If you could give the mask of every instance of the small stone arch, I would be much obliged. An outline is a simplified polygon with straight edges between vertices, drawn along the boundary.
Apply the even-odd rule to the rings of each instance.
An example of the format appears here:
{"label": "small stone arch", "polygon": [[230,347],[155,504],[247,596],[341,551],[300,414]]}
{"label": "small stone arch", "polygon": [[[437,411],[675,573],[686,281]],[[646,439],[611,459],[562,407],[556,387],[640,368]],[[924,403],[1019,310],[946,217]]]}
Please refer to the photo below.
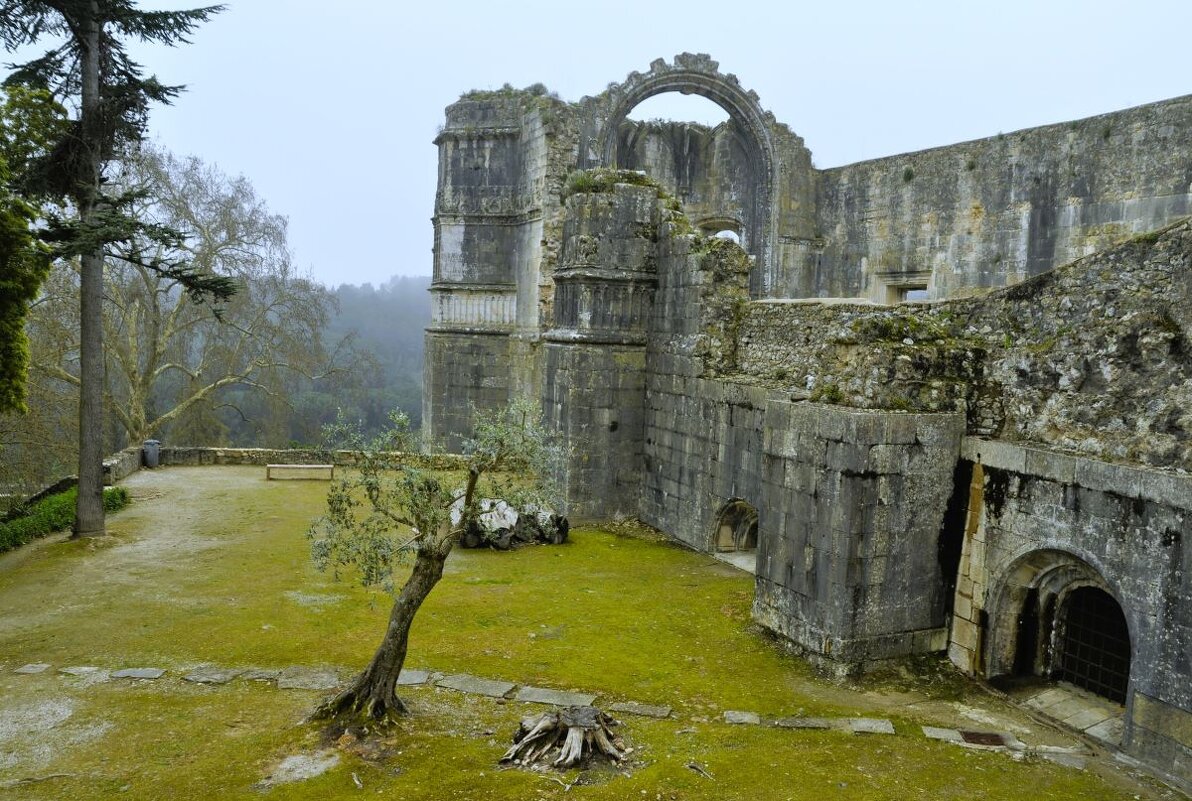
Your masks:
{"label": "small stone arch", "polygon": [[720,236],[726,232],[730,232],[735,235],[735,241],[739,242],[744,225],[742,221],[731,217],[709,217],[696,221],[696,227],[707,236]]}
{"label": "small stone arch", "polygon": [[734,499],[725,504],[718,513],[713,534],[712,549],[717,552],[747,552],[756,550],[758,542],[758,526],[759,516],[756,508],[744,500]]}
{"label": "small stone arch", "polygon": [[[1040,549],[1028,553],[1015,560],[994,589],[990,608],[986,674],[990,677],[1015,674],[1053,677],[1070,681],[1122,704],[1127,697],[1133,641],[1128,614],[1118,595],[1095,566],[1080,556],[1059,549]],[[1078,661],[1091,658],[1105,661],[1104,670],[1090,677]],[[1088,617],[1097,616],[1095,643],[1081,642],[1085,634],[1073,628],[1089,629]],[[1076,642],[1083,654],[1090,646],[1094,656],[1077,655]]]}
{"label": "small stone arch", "polygon": [[647,73],[632,72],[624,83],[611,85],[599,99],[590,99],[593,103],[603,101],[603,119],[595,122],[597,129],[590,145],[601,165],[617,167],[618,132],[621,124],[636,105],[649,97],[670,92],[701,95],[723,108],[742,133],[751,167],[759,182],[749,219],[741,232],[745,250],[755,256],[758,267],[750,279],[751,294],[757,297],[766,295],[773,282],[773,258],[777,239],[774,195],[778,181],[778,169],[771,129],[773,115],[763,110],[756,92],[743,89],[735,75],[720,72],[718,63],[706,54],[683,53],[675,57],[673,65],[662,59],[655,60]]}

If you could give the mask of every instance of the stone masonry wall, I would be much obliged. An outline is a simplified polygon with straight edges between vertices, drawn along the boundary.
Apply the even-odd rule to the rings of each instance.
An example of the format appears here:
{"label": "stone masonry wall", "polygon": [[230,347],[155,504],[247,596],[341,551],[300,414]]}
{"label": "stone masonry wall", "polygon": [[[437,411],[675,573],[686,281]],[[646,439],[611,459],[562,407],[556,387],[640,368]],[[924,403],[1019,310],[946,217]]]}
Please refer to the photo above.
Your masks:
{"label": "stone masonry wall", "polygon": [[690,123],[656,121],[648,123],[626,121],[621,127],[618,155],[621,167],[644,171],[682,202],[685,211],[698,227],[718,221],[742,234],[753,206],[759,176],[754,175],[739,134],[730,120],[713,128]]}
{"label": "stone masonry wall", "polygon": [[1184,222],[1099,253],[983,298],[888,307],[849,303],[759,302],[747,304],[740,326],[736,379],[799,396],[827,400],[855,407],[922,410],[967,409],[969,433],[1072,450],[1100,458],[1169,467],[1192,464],[1192,226]]}
{"label": "stone masonry wall", "polygon": [[920,276],[934,298],[962,296],[980,288],[1012,284],[1108,246],[1127,236],[1152,230],[1192,212],[1192,95],[1081,120],[1046,126],[930,150],[888,157],[819,172],[817,215],[822,244],[793,297],[865,297],[884,302],[883,285]]}
{"label": "stone masonry wall", "polygon": [[720,369],[731,367],[736,333],[730,324],[748,296],[748,263],[740,249],[725,240],[700,240],[678,228],[664,226],[659,239],[658,284],[650,320],[646,354],[645,438],[641,519],[699,550],[710,548],[715,520],[720,509],[731,500],[742,499],[757,508],[760,501],[761,440],[766,390],[715,381]]}
{"label": "stone masonry wall", "polygon": [[[750,252],[760,254],[749,275],[753,297],[847,297],[886,300],[901,287],[928,285],[933,298],[963,296],[983,288],[1010,285],[1133,233],[1156,228],[1192,210],[1192,96],[1101,116],[823,171],[815,170],[803,141],[766,111],[708,56],[683,54],[671,66],[661,61],[595,97],[571,105],[550,96],[541,88],[468,93],[446,110],[446,123],[437,140],[440,167],[435,209],[434,314],[430,334],[505,336],[511,346],[470,344],[472,358],[444,356],[453,340],[428,341],[427,440],[455,446],[470,426],[469,405],[490,400],[470,395],[502,385],[511,394],[540,398],[544,388],[542,336],[553,324],[554,272],[563,245],[562,206],[568,174],[578,166],[601,162],[592,136],[621,99],[653,81],[677,75],[673,90],[742,99],[730,122],[711,130],[696,125],[624,123],[618,158],[647,169],[686,198],[696,223],[742,223]],[[944,365],[931,379],[942,396],[905,399],[910,408],[949,401],[947,385],[965,381]],[[444,369],[479,378],[475,382],[436,377]],[[762,186],[766,164],[772,165],[772,187]]]}
{"label": "stone masonry wall", "polygon": [[566,514],[573,518],[605,518],[636,515],[641,476],[646,358],[646,328],[651,312],[655,283],[655,253],[659,227],[666,211],[657,186],[614,182],[618,175],[608,174],[606,180],[571,194],[566,201],[563,247],[555,274],[554,327],[545,334],[545,379],[542,400],[545,424],[556,433],[569,453],[569,467],[562,477]]}
{"label": "stone masonry wall", "polygon": [[642,519],[697,549],[710,549],[719,514],[730,502],[743,501],[758,510],[757,592],[754,617],[833,669],[850,671],[883,659],[944,648],[945,582],[937,555],[937,543],[950,490],[952,460],[964,428],[963,415],[862,411],[790,401],[790,393],[736,381],[738,325],[747,302],[747,261],[735,245],[680,235],[663,237],[647,362]]}
{"label": "stone masonry wall", "polygon": [[770,400],[765,409],[755,619],[800,646],[808,655],[838,671],[854,670],[891,657],[942,650],[945,643],[946,582],[936,553],[952,478],[952,461],[964,429],[961,415],[892,413]]}
{"label": "stone masonry wall", "polygon": [[498,334],[477,334],[428,331],[425,339],[423,414],[423,438],[429,444],[456,453],[472,429],[473,410],[490,411],[502,408],[510,401],[509,337]]}

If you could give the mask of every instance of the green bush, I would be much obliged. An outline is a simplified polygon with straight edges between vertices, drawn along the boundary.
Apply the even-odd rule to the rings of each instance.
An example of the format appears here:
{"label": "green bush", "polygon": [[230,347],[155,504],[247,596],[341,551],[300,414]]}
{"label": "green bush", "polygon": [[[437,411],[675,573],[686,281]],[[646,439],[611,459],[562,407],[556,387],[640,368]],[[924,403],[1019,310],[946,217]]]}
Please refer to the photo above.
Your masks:
{"label": "green bush", "polygon": [[[29,507],[22,515],[0,525],[0,552],[11,550],[44,535],[69,528],[74,524],[77,487],[45,498]],[[106,512],[118,511],[129,504],[130,498],[126,489],[122,487],[105,488],[103,500]]]}

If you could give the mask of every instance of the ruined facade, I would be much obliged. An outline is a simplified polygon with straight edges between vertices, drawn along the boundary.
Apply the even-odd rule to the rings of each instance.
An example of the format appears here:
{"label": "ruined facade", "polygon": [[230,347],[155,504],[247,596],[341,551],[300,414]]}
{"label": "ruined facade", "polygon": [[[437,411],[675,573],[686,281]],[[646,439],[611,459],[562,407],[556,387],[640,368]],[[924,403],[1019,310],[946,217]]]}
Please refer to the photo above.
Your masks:
{"label": "ruined facade", "polygon": [[[755,553],[755,618],[825,666],[846,672],[904,655],[945,651],[962,670],[985,677],[1032,675],[1061,678],[1123,705],[1122,729],[1106,739],[1179,781],[1192,781],[1192,497],[1192,223],[1192,97],[835,169],[817,171],[803,142],[708,57],[684,54],[572,105],[533,90],[471,93],[446,109],[435,212],[434,317],[427,333],[424,430],[430,444],[457,450],[475,409],[500,407],[516,394],[531,397],[576,456],[561,479],[572,517],[634,515],[694,548]],[[718,127],[629,121],[626,114],[646,97],[669,91],[701,94],[725,108],[731,119]],[[741,245],[708,234],[738,235]]]}

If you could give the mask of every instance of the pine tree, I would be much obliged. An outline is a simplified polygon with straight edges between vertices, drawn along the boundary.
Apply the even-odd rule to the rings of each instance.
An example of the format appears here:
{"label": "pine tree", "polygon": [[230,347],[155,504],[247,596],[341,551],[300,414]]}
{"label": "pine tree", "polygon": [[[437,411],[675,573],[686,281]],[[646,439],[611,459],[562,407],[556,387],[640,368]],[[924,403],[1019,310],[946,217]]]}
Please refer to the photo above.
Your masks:
{"label": "pine tree", "polygon": [[[56,258],[79,258],[81,265],[80,400],[79,485],[75,536],[96,536],[105,534],[102,497],[104,359],[102,333],[103,269],[106,247],[113,242],[130,243],[140,233],[158,241],[177,242],[181,233],[141,222],[127,212],[134,198],[105,193],[105,168],[143,140],[151,103],[170,103],[182,87],[163,85],[129,57],[124,43],[131,38],[173,46],[184,43],[199,24],[224,8],[218,5],[183,11],[143,11],[131,0],[0,0],[0,41],[11,51],[49,37],[62,42],[39,57],[15,68],[4,83],[45,89],[78,109],[77,117],[49,154],[28,169],[24,189],[30,196],[63,199],[74,212],[69,216],[47,212],[49,223],[41,237],[53,246]],[[235,287],[225,278],[199,275],[184,264],[157,261],[152,255],[133,253],[124,257],[141,259],[154,269],[181,278],[194,297],[227,298]]]}

